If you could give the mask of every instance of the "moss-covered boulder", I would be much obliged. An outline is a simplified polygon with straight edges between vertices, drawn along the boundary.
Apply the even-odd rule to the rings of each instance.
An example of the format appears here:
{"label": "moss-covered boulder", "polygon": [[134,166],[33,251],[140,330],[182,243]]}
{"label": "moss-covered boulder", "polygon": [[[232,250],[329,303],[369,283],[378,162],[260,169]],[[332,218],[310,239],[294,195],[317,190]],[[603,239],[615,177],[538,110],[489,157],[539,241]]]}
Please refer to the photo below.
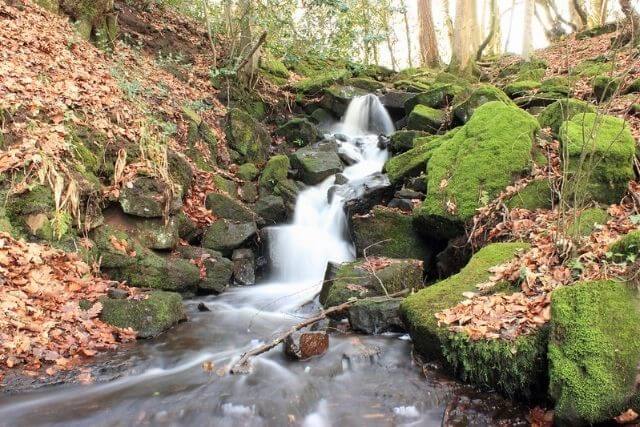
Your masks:
{"label": "moss-covered boulder", "polygon": [[324,125],[335,121],[335,118],[333,114],[327,110],[323,108],[315,108],[310,115],[310,120],[315,123],[320,125]]}
{"label": "moss-covered boulder", "polygon": [[568,192],[581,200],[588,199],[608,204],[618,203],[624,195],[629,182],[634,178],[633,161],[635,154],[635,142],[627,123],[617,117],[587,113],[576,116],[562,125],[560,131],[560,135],[563,148],[567,155],[565,159],[565,167],[570,175]]}
{"label": "moss-covered boulder", "polygon": [[283,62],[276,58],[271,55],[262,55],[260,63],[260,70],[263,75],[270,81],[278,85],[284,85],[288,80],[290,76],[290,72],[286,67]]}
{"label": "moss-covered boulder", "polygon": [[550,394],[555,400],[555,418],[567,425],[588,425],[608,421],[630,407],[633,399],[638,393],[636,386],[637,371],[640,360],[640,341],[637,334],[640,329],[640,314],[637,296],[626,284],[612,281],[599,281],[582,283],[556,290],[552,295],[551,314],[551,336],[549,347]]}
{"label": "moss-covered boulder", "polygon": [[377,266],[373,263],[377,270],[375,276],[364,259],[342,264],[339,268],[334,279],[324,281],[320,295],[320,302],[326,307],[336,306],[347,301],[351,298],[361,298],[384,295],[385,293],[380,283],[386,288],[387,292],[391,294],[407,289],[420,289],[423,285],[423,265],[421,261],[413,260],[389,260],[387,265]]}
{"label": "moss-covered boulder", "polygon": [[293,89],[298,92],[305,95],[316,95],[320,93],[325,89],[336,83],[340,83],[351,76],[350,72],[346,70],[329,70],[331,71],[317,72],[313,77],[309,77],[299,81],[293,85]]}
{"label": "moss-covered boulder", "polygon": [[247,113],[237,108],[231,108],[227,115],[225,128],[228,146],[241,155],[243,160],[247,162],[261,163],[267,160],[268,151],[272,141],[267,130]]}
{"label": "moss-covered boulder", "polygon": [[276,131],[276,135],[284,137],[288,144],[297,147],[302,147],[316,142],[322,137],[315,125],[305,118],[294,118],[278,128]]}
{"label": "moss-covered boulder", "polygon": [[379,256],[400,259],[412,259],[427,260],[432,252],[416,233],[413,228],[411,216],[397,209],[388,208],[383,206],[375,206],[369,214],[352,216],[352,226],[353,238],[358,256],[364,256],[364,251],[367,247],[367,256]]}
{"label": "moss-covered boulder", "polygon": [[463,90],[462,86],[449,83],[435,83],[429,87],[429,89],[414,96],[407,100],[404,105],[407,114],[411,113],[414,109],[416,105],[422,105],[433,108],[438,109],[444,108],[450,104],[455,96]]}
{"label": "moss-covered boulder", "polygon": [[516,178],[528,172],[533,164],[532,155],[534,136],[539,127],[537,121],[529,114],[515,107],[499,102],[490,102],[478,108],[469,122],[450,138],[444,140],[440,146],[434,150],[428,163],[427,197],[424,203],[413,212],[418,229],[424,234],[433,238],[446,239],[452,238],[463,233],[465,223],[471,219],[478,208],[492,200]]}
{"label": "moss-covered boulder", "polygon": [[392,183],[396,184],[401,182],[405,179],[418,176],[426,171],[427,164],[436,149],[446,141],[453,137],[457,131],[457,128],[442,136],[436,136],[420,137],[415,139],[413,148],[388,160],[384,167],[384,170]]}
{"label": "moss-covered boulder", "polygon": [[569,70],[569,76],[586,77],[595,77],[599,75],[604,75],[610,73],[615,70],[615,65],[613,62],[609,62],[605,57],[597,57],[599,58],[589,59],[582,62]]}
{"label": "moss-covered boulder", "polygon": [[233,263],[230,259],[223,257],[221,253],[213,250],[200,247],[186,246],[181,246],[177,248],[178,254],[183,258],[204,267],[204,275],[198,285],[198,290],[207,293],[221,293],[230,285],[233,273]]}
{"label": "moss-covered boulder", "polygon": [[162,217],[167,213],[171,214],[177,212],[182,206],[182,194],[175,194],[171,188],[170,184],[163,181],[159,178],[143,176],[140,176],[124,184],[120,192],[118,200],[123,211],[127,214],[140,217],[149,218],[157,218]]}
{"label": "moss-covered boulder", "polygon": [[533,91],[541,86],[540,82],[531,80],[526,80],[522,81],[517,81],[509,84],[504,87],[504,91],[509,97],[514,98],[530,94]]}
{"label": "moss-covered boulder", "polygon": [[[206,122],[194,111],[190,107],[183,106],[182,111],[183,117],[187,123],[187,127],[188,131],[187,136],[188,147],[184,154],[195,162],[201,169],[208,170],[217,163],[217,138]],[[202,152],[202,147],[205,147],[205,153]]]}
{"label": "moss-covered boulder", "polygon": [[349,308],[348,313],[349,322],[352,329],[364,333],[374,335],[386,332],[396,332],[404,330],[404,326],[399,315],[399,307],[403,298],[389,298],[385,296],[380,297],[372,297],[358,301]]}
{"label": "moss-covered boulder", "polygon": [[56,214],[54,197],[53,193],[49,187],[44,185],[35,185],[29,190],[22,193],[15,193],[11,194],[7,197],[5,192],[2,192],[3,200],[4,221],[6,228],[14,233],[26,234],[41,239],[52,241],[71,231],[71,217],[68,215],[65,223],[56,223]]}
{"label": "moss-covered boulder", "polygon": [[162,333],[181,321],[186,320],[186,314],[183,307],[182,298],[179,294],[171,292],[154,291],[147,294],[145,299],[140,300],[104,298],[100,300],[103,307],[99,318],[109,324],[121,328],[131,328],[136,331],[138,338],[152,338]]}
{"label": "moss-covered boulder", "polygon": [[226,194],[220,193],[211,193],[206,196],[205,205],[216,217],[226,219],[237,222],[248,222],[255,221],[260,222],[260,218],[252,210],[242,203]]}
{"label": "moss-covered boulder", "polygon": [[333,151],[330,147],[322,148],[305,147],[293,153],[290,157],[292,167],[296,168],[302,181],[308,185],[315,185],[332,175],[342,171],[344,166],[336,151]]}
{"label": "moss-covered boulder", "polygon": [[580,237],[584,237],[588,236],[597,229],[597,227],[605,225],[609,221],[610,217],[606,209],[595,207],[597,208],[590,208],[576,213],[574,217],[569,222],[567,229],[567,233],[569,236]]}
{"label": "moss-covered boulder", "polygon": [[194,177],[193,170],[189,162],[180,154],[172,150],[168,150],[167,154],[168,170],[170,178],[174,183],[181,187],[176,191],[182,195],[186,195],[193,182]]}
{"label": "moss-covered boulder", "polygon": [[446,121],[446,112],[420,104],[415,106],[415,107],[408,117],[407,124],[407,129],[435,133],[444,128]]}
{"label": "moss-covered boulder", "polygon": [[533,211],[539,209],[551,209],[553,200],[553,192],[548,180],[544,179],[545,180],[535,180],[531,182],[524,188],[505,201],[505,205],[510,209],[519,208]]}
{"label": "moss-covered boulder", "polygon": [[609,251],[613,260],[617,262],[634,261],[637,259],[640,254],[640,231],[631,231],[615,242],[610,246]]}
{"label": "moss-covered boulder", "polygon": [[624,92],[624,94],[631,94],[640,92],[640,79],[635,79],[625,87]]}
{"label": "moss-covered boulder", "polygon": [[595,107],[588,103],[577,99],[565,99],[563,100],[559,100],[546,107],[538,116],[538,120],[542,128],[551,128],[554,134],[558,135],[561,125],[566,121],[571,119],[578,114],[589,113],[595,113],[596,111]]}
{"label": "moss-covered boulder", "polygon": [[415,139],[421,137],[429,136],[429,133],[421,131],[407,130],[399,130],[390,135],[389,149],[393,154],[403,153],[413,148]]}
{"label": "moss-covered boulder", "polygon": [[339,117],[345,114],[349,104],[355,98],[367,94],[367,91],[352,86],[334,85],[324,90],[324,94],[319,105]]}
{"label": "moss-covered boulder", "polygon": [[367,77],[355,77],[346,80],[345,85],[354,87],[369,92],[376,92],[381,90],[385,88],[384,83]]}
{"label": "moss-covered boulder", "polygon": [[595,97],[597,102],[603,102],[609,99],[618,92],[621,84],[621,79],[608,76],[598,76],[593,78],[591,83],[593,91]]}
{"label": "moss-covered boulder", "polygon": [[106,224],[127,234],[146,248],[158,250],[173,250],[177,245],[180,238],[180,219],[176,216],[172,216],[166,219],[160,218],[143,218],[125,215],[115,209],[107,209],[104,215]]}
{"label": "moss-covered boulder", "polygon": [[257,178],[260,173],[259,169],[252,163],[246,163],[241,165],[238,169],[237,176],[243,180],[248,181],[252,181]]}
{"label": "moss-covered boulder", "polygon": [[539,88],[540,92],[549,93],[554,93],[563,95],[566,97],[570,96],[572,91],[571,88],[572,85],[570,80],[565,77],[552,77],[542,81]]}
{"label": "moss-covered boulder", "polygon": [[498,101],[507,105],[514,105],[508,96],[501,90],[494,86],[486,84],[478,84],[480,85],[471,86],[465,89],[453,98],[453,113],[455,117],[460,123],[464,123],[468,122],[474,113],[481,105],[494,101]]}
{"label": "moss-covered boulder", "polygon": [[231,256],[233,250],[241,247],[249,242],[257,234],[257,228],[255,222],[235,223],[225,219],[221,219],[214,222],[205,232],[202,242],[202,246],[206,248],[221,252],[225,256]]}

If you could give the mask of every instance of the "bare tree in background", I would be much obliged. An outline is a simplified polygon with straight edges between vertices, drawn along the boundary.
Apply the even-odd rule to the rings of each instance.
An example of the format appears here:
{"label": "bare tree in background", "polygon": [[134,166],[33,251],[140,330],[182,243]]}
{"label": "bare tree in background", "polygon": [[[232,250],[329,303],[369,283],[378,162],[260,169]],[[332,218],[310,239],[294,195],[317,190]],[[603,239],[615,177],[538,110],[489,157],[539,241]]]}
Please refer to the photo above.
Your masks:
{"label": "bare tree in background", "polygon": [[622,11],[627,19],[627,24],[628,28],[625,35],[626,40],[636,45],[640,39],[640,17],[634,8],[632,4],[631,0],[619,0],[620,7]]}
{"label": "bare tree in background", "polygon": [[490,0],[489,9],[490,18],[489,31],[484,41],[480,44],[476,56],[476,60],[481,60],[484,50],[489,46],[489,54],[492,55],[500,54],[500,45],[501,47],[500,38],[501,38],[500,33],[499,10],[497,4],[497,0]]}
{"label": "bare tree in background", "polygon": [[449,0],[442,0],[442,5],[444,13],[444,19],[447,30],[450,46],[453,46],[454,40],[454,29],[450,9],[450,4]]}
{"label": "bare tree in background", "polygon": [[569,5],[571,16],[571,20],[574,24],[578,30],[585,28],[588,24],[588,18],[587,14],[585,10],[584,0],[570,0],[570,5]]}
{"label": "bare tree in background", "polygon": [[409,22],[408,11],[405,0],[401,0],[401,5],[405,30],[406,39],[408,55],[408,59],[409,67],[413,67],[412,54],[411,34]]}
{"label": "bare tree in background", "polygon": [[473,42],[474,36],[474,26],[477,21],[476,14],[477,16],[476,0],[456,0],[456,14],[454,26],[454,33],[450,68],[455,71],[462,73],[473,73],[474,57],[477,47]]}
{"label": "bare tree in background", "polygon": [[588,19],[588,23],[590,27],[596,27],[601,26],[605,24],[607,19],[608,0],[590,0],[590,13]]}
{"label": "bare tree in background", "polygon": [[418,7],[419,23],[420,29],[419,33],[421,60],[422,66],[437,67],[440,65],[440,58],[432,14],[432,7],[431,0],[418,0]]}
{"label": "bare tree in background", "polygon": [[523,48],[522,55],[526,61],[530,60],[533,49],[533,21],[535,5],[535,0],[524,0],[524,7],[523,30]]}

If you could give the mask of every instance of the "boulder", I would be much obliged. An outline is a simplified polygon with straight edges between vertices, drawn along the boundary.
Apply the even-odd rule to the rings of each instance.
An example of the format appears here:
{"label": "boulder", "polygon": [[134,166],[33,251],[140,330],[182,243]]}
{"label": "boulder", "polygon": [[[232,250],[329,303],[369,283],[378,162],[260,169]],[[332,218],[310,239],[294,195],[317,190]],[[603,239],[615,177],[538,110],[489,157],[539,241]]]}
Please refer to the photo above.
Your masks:
{"label": "boulder", "polygon": [[397,184],[408,178],[416,177],[426,172],[427,164],[435,151],[442,143],[454,136],[458,129],[454,129],[443,136],[420,137],[415,139],[413,148],[388,160],[384,167],[384,169],[392,183]]}
{"label": "boulder", "polygon": [[284,155],[278,155],[270,158],[265,167],[259,180],[260,190],[270,193],[277,193],[279,187],[286,185],[290,166],[290,162],[288,157]]}
{"label": "boulder", "polygon": [[408,130],[402,130],[394,132],[390,137],[389,150],[395,154],[399,154],[407,151],[414,148],[414,142],[416,138],[424,137],[429,136],[429,133],[420,131]]}
{"label": "boulder", "polygon": [[509,209],[520,208],[534,211],[538,209],[551,209],[553,204],[553,192],[548,179],[533,180],[525,187],[509,198],[505,200],[505,204]]}
{"label": "boulder", "polygon": [[345,81],[345,85],[361,89],[367,92],[376,92],[384,89],[385,87],[384,83],[367,77],[354,77]]}
{"label": "boulder", "polygon": [[387,109],[402,113],[403,115],[405,112],[405,103],[410,99],[416,96],[416,94],[404,91],[393,90],[389,90],[383,95],[379,97],[380,101]]}
{"label": "boulder", "polygon": [[390,198],[393,193],[393,187],[385,174],[379,173],[375,173],[362,179],[349,181],[347,184],[339,187],[334,186],[329,190],[336,189],[335,193],[342,197],[344,202],[344,209],[349,217],[355,214],[362,214],[370,211],[376,205],[381,204]]}
{"label": "boulder", "polygon": [[536,89],[540,88],[541,84],[540,82],[531,80],[526,80],[524,81],[517,81],[509,84],[504,87],[504,91],[509,97],[513,98],[517,98],[525,95],[529,95]]}
{"label": "boulder", "polygon": [[617,93],[620,87],[621,83],[621,79],[603,75],[594,78],[591,83],[592,85],[593,92],[597,102],[600,103],[610,99],[613,95]]}
{"label": "boulder", "polygon": [[425,202],[413,212],[417,229],[425,235],[437,239],[446,240],[462,234],[466,223],[474,216],[477,209],[492,200],[517,177],[526,174],[533,165],[532,151],[534,144],[534,136],[539,128],[537,121],[531,115],[515,107],[499,102],[490,102],[478,108],[469,122],[451,137],[444,140],[432,153],[428,162],[428,172],[427,195]]}
{"label": "boulder", "polygon": [[314,76],[306,78],[294,84],[293,89],[297,92],[299,92],[305,95],[314,96],[322,93],[327,88],[337,83],[343,82],[347,78],[351,76],[350,72],[346,70],[329,70],[331,71],[320,72],[316,72]]}
{"label": "boulder", "polygon": [[296,332],[288,336],[283,343],[284,352],[287,357],[293,360],[306,360],[313,357],[322,355],[328,350],[329,344],[329,334],[325,331],[306,331],[302,332]]}
{"label": "boulder", "polygon": [[185,196],[192,185],[194,177],[193,170],[190,164],[183,155],[171,150],[167,150],[167,158],[169,175],[172,181],[180,186],[178,193]]}
{"label": "boulder", "polygon": [[250,221],[260,222],[260,218],[252,210],[242,203],[235,199],[223,193],[209,193],[206,198],[205,205],[216,217],[226,219],[237,222],[252,222]]}
{"label": "boulder", "polygon": [[417,234],[413,228],[411,216],[396,209],[387,208],[382,206],[376,206],[370,213],[362,215],[356,215],[352,217],[352,235],[358,256],[363,256],[367,247],[367,256],[378,256],[401,259],[412,259],[427,260],[431,255],[431,250]]}
{"label": "boulder", "polygon": [[122,188],[118,199],[123,211],[130,215],[147,218],[161,218],[166,214],[176,213],[182,206],[182,194],[174,194],[169,185],[158,178],[142,176],[138,176],[132,181],[126,182]]}
{"label": "boulder", "polygon": [[252,163],[246,163],[238,167],[237,176],[241,179],[247,181],[252,181],[259,176],[260,172],[258,168]]}
{"label": "boulder", "polygon": [[350,307],[348,311],[348,318],[352,329],[361,332],[368,334],[375,335],[386,332],[399,332],[404,330],[404,326],[399,315],[399,308],[403,298],[390,298],[383,296],[381,297],[374,297],[360,300]]}
{"label": "boulder", "polygon": [[255,284],[255,255],[251,249],[235,249],[232,254],[233,268],[233,280],[235,285],[251,285]]}
{"label": "boulder", "polygon": [[113,227],[126,233],[146,248],[158,250],[171,250],[176,247],[180,238],[179,232],[180,220],[174,216],[169,217],[166,221],[162,218],[145,218],[130,216],[126,215],[117,209],[108,209],[104,211],[105,223]]}
{"label": "boulder", "polygon": [[558,135],[561,125],[566,121],[571,119],[576,115],[586,113],[595,113],[596,109],[589,103],[576,99],[568,98],[570,99],[559,100],[546,107],[538,116],[538,120],[542,128],[551,128],[554,134]]}
{"label": "boulder", "polygon": [[407,114],[411,113],[414,109],[416,105],[422,105],[437,109],[441,109],[447,107],[452,101],[455,96],[462,91],[462,87],[455,84],[445,83],[435,83],[426,91],[420,93],[408,99],[404,104],[405,110]]}
{"label": "boulder", "polygon": [[586,113],[575,116],[560,127],[560,135],[563,152],[566,153],[565,167],[569,175],[568,194],[573,194],[582,200],[592,200],[608,204],[618,203],[626,192],[628,184],[634,177],[633,163],[635,154],[635,141],[626,122],[616,117],[591,113]]}
{"label": "boulder", "polygon": [[462,124],[468,122],[476,110],[482,105],[490,102],[497,101],[509,105],[514,105],[513,103],[505,93],[496,87],[488,84],[481,84],[468,87],[456,95],[452,102],[453,106],[453,113],[455,118]]}
{"label": "boulder", "polygon": [[317,108],[311,113],[310,117],[312,121],[319,125],[324,125],[335,121],[335,117],[328,111],[322,108]]}
{"label": "boulder", "polygon": [[138,338],[152,338],[162,333],[181,321],[186,320],[186,316],[182,302],[182,298],[179,294],[171,292],[154,291],[146,294],[146,299],[140,300],[104,298],[100,300],[103,307],[99,317],[104,322],[119,328],[131,328],[136,331]]}
{"label": "boulder", "polygon": [[622,263],[623,262],[635,261],[640,253],[640,231],[631,231],[610,245],[609,251],[614,261]]}
{"label": "boulder", "polygon": [[551,314],[551,334],[549,346],[549,366],[550,384],[549,391],[555,402],[555,418],[565,425],[590,425],[608,421],[630,408],[639,410],[640,396],[636,384],[638,366],[640,362],[640,342],[637,338],[640,327],[640,316],[637,292],[627,284],[613,281],[582,282],[558,289],[552,293]]}
{"label": "boulder", "polygon": [[337,116],[340,117],[344,115],[350,103],[354,98],[367,94],[367,91],[351,86],[334,85],[324,90],[324,95],[320,103],[321,107],[330,111]]}
{"label": "boulder", "polygon": [[233,273],[233,264],[231,260],[223,257],[221,253],[213,250],[200,247],[186,246],[178,246],[177,251],[181,257],[193,263],[201,268],[201,279],[197,286],[200,291],[208,292],[221,293],[230,285]]}
{"label": "boulder", "polygon": [[316,143],[321,137],[321,136],[315,125],[305,118],[294,118],[278,128],[275,133],[278,136],[284,137],[288,144],[297,147],[302,147],[307,145]]}
{"label": "boulder", "polygon": [[234,250],[239,248],[248,243],[257,234],[257,228],[254,222],[235,223],[225,219],[221,219],[214,222],[205,232],[203,237],[202,246],[206,248],[221,252],[224,256],[230,256]]}
{"label": "boulder", "polygon": [[225,128],[227,140],[229,147],[239,153],[245,162],[263,163],[267,159],[268,151],[271,145],[271,139],[266,129],[246,112],[236,108],[231,108],[227,115]]}
{"label": "boulder", "polygon": [[288,211],[284,201],[282,197],[268,194],[260,196],[254,207],[256,213],[262,217],[267,225],[274,225],[279,224],[285,221],[287,217]]}
{"label": "boulder", "polygon": [[423,287],[423,262],[416,260],[399,260],[370,258],[377,271],[374,275],[368,264],[362,260],[341,264],[333,280],[326,280],[323,284],[320,296],[320,301],[325,308],[342,304],[352,298],[363,298],[375,296],[381,296],[385,294],[380,281],[389,294],[395,293],[407,289],[418,289]]}
{"label": "boulder", "polygon": [[345,168],[336,151],[319,148],[305,147],[292,154],[290,158],[292,166],[297,169],[303,182],[308,185],[314,185],[318,184],[330,176],[342,171]]}
{"label": "boulder", "polygon": [[423,131],[432,133],[436,133],[444,128],[446,124],[446,114],[444,111],[436,109],[419,104],[411,112],[408,117],[407,128],[411,130]]}
{"label": "boulder", "polygon": [[246,203],[253,203],[259,198],[258,184],[254,182],[245,182],[239,187],[238,195],[241,200]]}

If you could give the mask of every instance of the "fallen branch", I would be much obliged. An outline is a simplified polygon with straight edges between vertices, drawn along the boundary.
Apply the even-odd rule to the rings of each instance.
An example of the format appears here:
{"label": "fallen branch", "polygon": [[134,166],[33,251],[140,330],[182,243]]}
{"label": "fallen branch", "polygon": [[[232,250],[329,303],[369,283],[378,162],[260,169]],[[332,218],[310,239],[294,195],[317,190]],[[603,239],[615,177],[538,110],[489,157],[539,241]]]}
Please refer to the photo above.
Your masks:
{"label": "fallen branch", "polygon": [[245,57],[239,64],[236,68],[235,71],[237,73],[244,68],[247,63],[249,62],[261,45],[265,43],[266,41],[267,36],[267,32],[266,31],[262,33],[262,34],[256,43]]}
{"label": "fallen branch", "polygon": [[[346,310],[358,301],[369,299],[367,298],[353,298],[337,306],[333,306],[302,322],[295,325],[287,331],[281,334],[271,341],[244,353],[238,361],[230,369],[230,373],[235,374],[246,374],[250,372],[251,367],[249,363],[251,358],[266,352],[272,349],[281,343],[285,341],[287,337],[304,328],[325,319],[332,314],[341,312]],[[388,295],[389,298],[402,296],[410,292],[410,288]]]}

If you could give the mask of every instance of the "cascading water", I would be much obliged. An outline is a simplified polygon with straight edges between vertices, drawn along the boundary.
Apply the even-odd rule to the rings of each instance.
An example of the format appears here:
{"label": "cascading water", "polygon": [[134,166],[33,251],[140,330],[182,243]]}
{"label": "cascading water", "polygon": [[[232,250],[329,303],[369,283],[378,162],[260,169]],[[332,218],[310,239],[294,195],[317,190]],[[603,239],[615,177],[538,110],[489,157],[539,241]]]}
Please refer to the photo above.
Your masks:
{"label": "cascading water", "polygon": [[[391,120],[374,95],[353,99],[343,121],[331,128],[342,152],[356,162],[343,171],[342,184],[335,186],[335,176],[299,194],[292,224],[271,228],[270,250],[275,266],[270,282],[261,285],[233,288],[219,296],[210,296],[188,301],[189,322],[179,325],[156,340],[143,342],[128,350],[105,356],[91,373],[96,383],[90,385],[54,387],[15,396],[0,396],[0,426],[106,426],[137,425],[198,426],[275,426],[290,425],[308,427],[341,426],[439,426],[452,393],[462,394],[459,388],[454,392],[450,383],[439,383],[436,373],[426,382],[412,365],[410,344],[399,335],[371,336],[331,335],[331,344],[325,356],[306,362],[288,362],[279,351],[272,351],[255,359],[253,372],[247,376],[217,375],[211,371],[228,366],[243,352],[271,339],[276,332],[287,329],[309,314],[300,306],[311,300],[320,288],[327,261],[347,261],[354,257],[354,249],[347,235],[343,202],[361,194],[364,187],[377,179],[387,157],[386,150],[378,149],[378,133],[388,134],[394,129]],[[490,410],[463,413],[471,425],[495,424]],[[211,312],[200,313],[195,307],[204,302]],[[463,396],[468,407],[473,399]]]}

